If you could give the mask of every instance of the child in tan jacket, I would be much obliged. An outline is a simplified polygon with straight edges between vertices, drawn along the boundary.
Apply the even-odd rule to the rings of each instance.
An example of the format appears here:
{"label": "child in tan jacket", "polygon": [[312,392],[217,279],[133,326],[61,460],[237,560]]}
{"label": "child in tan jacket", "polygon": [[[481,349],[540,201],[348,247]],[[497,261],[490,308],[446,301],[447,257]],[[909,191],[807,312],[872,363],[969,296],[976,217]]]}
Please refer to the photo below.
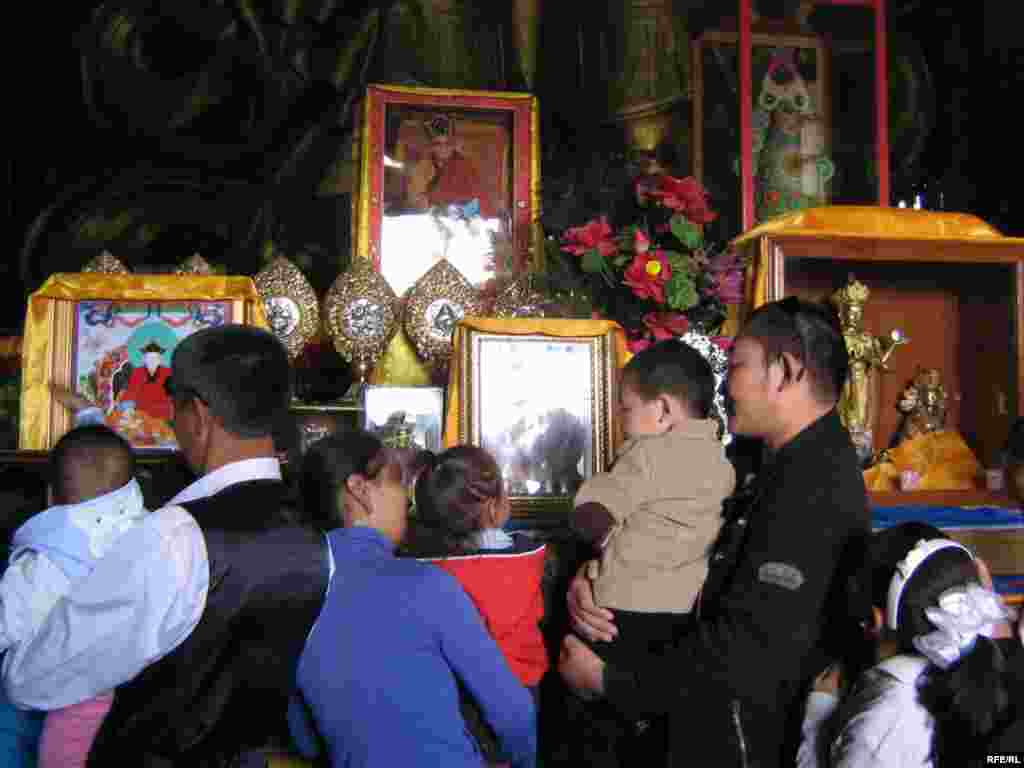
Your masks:
{"label": "child in tan jacket", "polygon": [[[619,634],[612,643],[597,643],[594,651],[609,661],[662,650],[686,624],[706,575],[708,552],[721,526],[721,501],[733,491],[736,475],[716,434],[717,424],[711,417],[716,384],[710,365],[696,350],[678,339],[668,339],[641,351],[623,368],[620,389],[620,412],[625,439],[612,470],[589,478],[578,491],[570,523],[579,536],[600,550],[599,564],[591,574],[598,604],[613,611]],[[609,766],[617,762],[604,757],[625,752],[635,761],[639,752],[658,751],[664,734],[644,722],[639,730],[650,730],[637,744],[637,724],[623,723],[611,714],[591,713],[607,727],[589,729],[591,740],[599,729],[608,742],[590,745],[595,753],[587,758]]]}

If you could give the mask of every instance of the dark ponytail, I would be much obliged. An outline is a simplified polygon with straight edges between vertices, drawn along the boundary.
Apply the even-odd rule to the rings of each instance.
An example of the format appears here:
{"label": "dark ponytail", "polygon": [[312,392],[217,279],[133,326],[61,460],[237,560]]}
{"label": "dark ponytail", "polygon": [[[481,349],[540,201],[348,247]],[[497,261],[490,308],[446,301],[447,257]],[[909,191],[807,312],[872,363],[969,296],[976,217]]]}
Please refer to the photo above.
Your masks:
{"label": "dark ponytail", "polygon": [[477,446],[465,445],[451,448],[436,456],[427,452],[421,453],[417,460],[421,468],[417,478],[415,492],[415,512],[403,552],[408,555],[423,557],[437,557],[462,553],[474,549],[473,535],[484,527],[482,516],[488,501],[502,496],[502,479],[496,461],[487,451]]}
{"label": "dark ponytail", "polygon": [[383,444],[376,436],[362,430],[352,430],[327,436],[318,440],[308,447],[302,461],[299,484],[304,521],[324,532],[342,526],[341,493],[350,475],[357,474],[367,475],[383,450]]}

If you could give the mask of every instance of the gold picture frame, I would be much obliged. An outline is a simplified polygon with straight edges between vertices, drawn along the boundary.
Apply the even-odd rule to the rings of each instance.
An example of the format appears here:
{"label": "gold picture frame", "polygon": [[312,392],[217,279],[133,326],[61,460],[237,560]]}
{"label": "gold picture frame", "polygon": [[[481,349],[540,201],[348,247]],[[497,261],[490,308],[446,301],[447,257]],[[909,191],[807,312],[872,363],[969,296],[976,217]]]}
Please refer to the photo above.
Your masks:
{"label": "gold picture frame", "polygon": [[[622,359],[622,345],[616,329],[600,328],[595,334],[592,321],[559,321],[558,335],[540,331],[542,321],[530,319],[507,319],[458,325],[456,330],[455,353],[458,357],[452,373],[455,397],[449,396],[449,409],[457,408],[457,443],[479,445],[491,451],[501,468],[515,517],[548,518],[567,513],[580,484],[588,477],[607,470],[613,458],[618,432],[615,414],[617,370]],[[572,324],[578,324],[578,334],[572,334]],[[448,443],[452,436],[450,419]]]}
{"label": "gold picture frame", "polygon": [[133,275],[90,273],[54,274],[28,299],[22,353],[22,379],[18,450],[49,450],[73,424],[73,414],[52,397],[51,383],[85,395],[102,407],[107,424],[124,435],[137,450],[147,453],[170,453],[177,449],[162,400],[154,395],[159,388],[138,386],[140,397],[126,401],[119,396],[131,388],[134,373],[147,370],[141,363],[142,348],[152,342],[162,350],[156,371],[149,374],[150,384],[169,373],[170,357],[176,343],[199,328],[232,322],[268,328],[262,301],[251,278],[184,275]]}

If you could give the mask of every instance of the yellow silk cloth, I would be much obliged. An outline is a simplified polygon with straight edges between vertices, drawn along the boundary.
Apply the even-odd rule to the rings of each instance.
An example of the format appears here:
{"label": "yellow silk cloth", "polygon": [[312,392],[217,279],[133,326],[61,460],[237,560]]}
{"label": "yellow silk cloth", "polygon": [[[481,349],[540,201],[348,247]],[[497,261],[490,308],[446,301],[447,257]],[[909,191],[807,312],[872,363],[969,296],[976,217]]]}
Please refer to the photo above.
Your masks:
{"label": "yellow silk cloth", "polygon": [[[1024,249],[1024,239],[1005,237],[978,217],[969,214],[869,206],[828,206],[803,210],[772,219],[740,235],[730,243],[734,248],[747,245],[766,235],[807,237],[811,239],[854,238],[881,240],[927,240],[958,242],[1011,244],[1018,241]],[[746,307],[754,309],[767,302],[768,252],[759,249],[747,271],[745,286]]]}
{"label": "yellow silk cloth", "polygon": [[979,487],[982,468],[979,462],[958,432],[949,430],[923,434],[903,441],[895,448],[889,451],[890,461],[879,464],[863,472],[866,488],[875,491],[900,491],[900,473],[906,469],[920,474],[920,482],[915,490],[971,490]]}
{"label": "yellow silk cloth", "polygon": [[[578,337],[589,338],[603,336],[611,332],[613,336],[613,362],[616,368],[621,368],[631,356],[627,349],[625,333],[616,322],[605,320],[594,320],[527,318],[508,319],[473,317],[467,317],[460,320],[459,327],[482,332],[505,335],[540,335],[558,338]],[[460,431],[460,387],[462,379],[463,354],[460,346],[463,336],[456,332],[453,337],[453,346],[447,390],[446,419],[444,438],[444,447],[450,447],[458,444]],[[544,376],[544,371],[538,371],[537,376]]]}
{"label": "yellow silk cloth", "polygon": [[242,302],[242,314],[233,316],[234,322],[268,328],[263,303],[251,277],[175,275],[133,275],[98,273],[59,273],[51,276],[28,300],[22,346],[22,384],[20,410],[19,450],[48,450],[57,437],[51,431],[53,403],[49,388],[51,381],[70,386],[70,368],[54,361],[70,361],[73,330],[59,321],[55,309],[61,303],[85,300],[162,301],[225,301]]}

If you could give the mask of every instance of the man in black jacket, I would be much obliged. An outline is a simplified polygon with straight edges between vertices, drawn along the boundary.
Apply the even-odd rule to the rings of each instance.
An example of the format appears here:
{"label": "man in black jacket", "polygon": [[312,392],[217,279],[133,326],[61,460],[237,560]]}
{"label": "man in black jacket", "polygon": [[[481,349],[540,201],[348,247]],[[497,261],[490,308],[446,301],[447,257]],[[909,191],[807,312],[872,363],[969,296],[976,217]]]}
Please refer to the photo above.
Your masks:
{"label": "man in black jacket", "polygon": [[[707,579],[697,605],[697,623],[663,655],[640,658],[620,666],[606,665],[575,636],[565,638],[559,671],[571,688],[583,697],[603,696],[630,719],[638,720],[666,713],[670,716],[669,766],[689,764],[699,754],[709,754],[717,765],[768,768],[793,762],[800,703],[807,684],[836,649],[825,647],[841,633],[833,616],[845,615],[846,575],[861,564],[870,524],[865,488],[854,449],[835,409],[848,369],[847,352],[833,315],[824,306],[788,299],[765,306],[753,313],[732,348],[727,382],[731,432],[764,440],[767,457],[756,480],[725,504],[723,527],[712,552]],[[608,612],[594,605],[584,566],[570,587],[569,608],[575,630],[590,640],[606,640],[616,633]]]}

